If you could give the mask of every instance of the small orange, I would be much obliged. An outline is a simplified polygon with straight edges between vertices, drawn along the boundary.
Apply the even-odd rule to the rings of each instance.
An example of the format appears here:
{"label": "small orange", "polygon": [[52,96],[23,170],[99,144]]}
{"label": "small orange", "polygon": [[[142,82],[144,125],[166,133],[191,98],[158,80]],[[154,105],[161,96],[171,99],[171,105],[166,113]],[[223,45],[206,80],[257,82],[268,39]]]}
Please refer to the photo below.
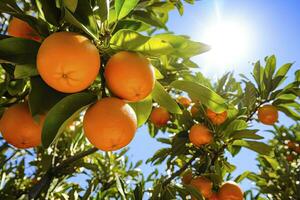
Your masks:
{"label": "small orange", "polygon": [[27,101],[22,103],[16,104],[8,108],[4,113],[0,121],[1,125],[0,127],[3,138],[10,144],[18,148],[23,149],[35,147],[41,144],[41,137],[42,125],[44,121],[44,117],[41,117],[39,123],[35,122],[29,110]]}
{"label": "small orange", "polygon": [[294,142],[289,140],[287,144],[288,148],[290,149],[294,149],[296,146]]}
{"label": "small orange", "polygon": [[212,191],[213,183],[208,178],[204,177],[196,177],[191,180],[190,185],[199,190],[200,193],[206,198],[207,198],[211,197],[212,193]]}
{"label": "small orange", "polygon": [[177,102],[183,106],[187,108],[188,107],[190,106],[191,102],[192,101],[188,98],[183,96],[181,96],[177,98]]}
{"label": "small orange", "polygon": [[227,118],[227,111],[225,111],[221,113],[217,113],[211,110],[212,109],[207,109],[206,114],[207,112],[207,116],[214,125],[219,125],[225,122]]}
{"label": "small orange", "polygon": [[223,184],[219,190],[218,195],[218,199],[221,200],[243,200],[243,192],[241,188],[234,182],[230,181],[228,181]]}
{"label": "small orange", "polygon": [[154,70],[148,59],[136,53],[123,51],[112,56],[109,60],[106,66],[105,71],[105,77],[108,88],[117,96],[125,100],[134,102],[142,100],[150,94],[154,88],[155,78]]}
{"label": "small orange", "polygon": [[162,107],[157,107],[159,108],[154,108],[151,113],[150,117],[150,121],[157,127],[160,127],[165,126],[170,119],[170,115],[168,111],[166,111],[168,110]]}
{"label": "small orange", "polygon": [[112,151],[117,150],[129,144],[133,138],[137,129],[137,118],[135,113],[133,109],[127,104],[122,100],[112,97],[108,97],[102,99],[98,101],[93,105],[88,108],[84,117],[83,122],[84,131],[85,135],[92,144],[96,147],[104,151]]}
{"label": "small orange", "polygon": [[13,17],[8,26],[8,31],[7,29],[8,35],[12,36],[17,37],[34,40],[39,42],[40,40],[41,42],[41,38],[35,30],[26,22],[15,17]]}
{"label": "small orange", "polygon": [[191,111],[192,117],[196,117],[199,111],[199,110],[196,105],[193,105],[191,108],[190,113]]}
{"label": "small orange", "polygon": [[203,145],[211,143],[213,139],[213,135],[212,134],[206,126],[200,124],[196,124],[191,127],[189,135],[189,138],[191,142],[194,146],[199,147]]}
{"label": "small orange", "polygon": [[296,146],[294,149],[295,152],[299,154],[300,154],[300,146]]}
{"label": "small orange", "polygon": [[44,40],[39,49],[37,57],[37,68],[40,75],[45,82],[51,87],[61,92],[68,93],[72,93],[82,91],[91,85],[96,78],[98,74],[100,66],[100,58],[99,53],[95,45],[86,37],[76,33],[66,32],[58,32],[52,34]]}
{"label": "small orange", "polygon": [[278,119],[278,111],[276,107],[272,105],[264,105],[258,109],[258,117],[259,121],[263,123],[264,124],[269,125],[273,125]]}
{"label": "small orange", "polygon": [[192,171],[190,170],[186,170],[188,171],[185,171],[182,177],[182,182],[187,185],[190,184],[190,183],[193,178]]}
{"label": "small orange", "polygon": [[292,162],[294,160],[294,156],[291,154],[290,154],[286,156],[286,160],[290,162]]}

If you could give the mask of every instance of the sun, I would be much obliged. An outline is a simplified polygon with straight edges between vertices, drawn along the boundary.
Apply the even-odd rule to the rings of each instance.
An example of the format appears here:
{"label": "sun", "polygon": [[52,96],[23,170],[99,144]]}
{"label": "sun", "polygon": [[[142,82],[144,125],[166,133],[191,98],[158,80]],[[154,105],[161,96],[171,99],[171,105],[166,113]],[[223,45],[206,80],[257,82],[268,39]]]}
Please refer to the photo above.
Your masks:
{"label": "sun", "polygon": [[202,41],[211,46],[211,50],[204,55],[204,64],[212,70],[218,69],[220,73],[220,71],[224,72],[229,70],[233,70],[240,61],[247,59],[246,56],[250,49],[252,41],[252,37],[251,32],[247,26],[243,23],[239,21],[235,21],[219,21],[213,25],[207,28],[203,32],[203,36]]}

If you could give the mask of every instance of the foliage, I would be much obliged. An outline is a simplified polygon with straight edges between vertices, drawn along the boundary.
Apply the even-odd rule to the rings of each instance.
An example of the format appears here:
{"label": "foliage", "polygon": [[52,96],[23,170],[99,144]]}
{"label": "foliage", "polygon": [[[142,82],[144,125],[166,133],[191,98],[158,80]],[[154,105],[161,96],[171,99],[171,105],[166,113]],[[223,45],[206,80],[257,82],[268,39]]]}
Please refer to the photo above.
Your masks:
{"label": "foliage", "polygon": [[[265,57],[265,67],[258,61],[254,65],[251,79],[243,75],[240,82],[232,73],[227,73],[214,83],[203,76],[201,72],[192,70],[198,66],[190,58],[210,50],[208,45],[193,41],[187,36],[174,34],[166,27],[170,10],[177,9],[180,14],[184,13],[183,1],[138,0],[92,0],[86,1],[80,0],[66,1],[62,0],[50,1],[43,0],[29,1],[1,0],[0,5],[0,19],[1,23],[0,50],[1,74],[0,91],[1,95],[0,106],[1,111],[14,104],[28,99],[31,112],[34,118],[39,114],[47,113],[42,133],[42,147],[26,150],[18,150],[2,140],[0,151],[1,174],[0,196],[8,199],[27,198],[54,199],[141,199],[146,196],[152,199],[186,199],[192,196],[202,200],[201,194],[195,188],[181,183],[180,176],[188,169],[192,170],[194,176],[204,176],[213,181],[214,191],[218,190],[223,181],[231,179],[230,174],[237,168],[230,163],[225,155],[226,150],[234,156],[238,154],[241,148],[247,148],[258,153],[262,171],[268,167],[262,164],[262,158],[274,157],[273,146],[260,141],[262,138],[251,122],[255,117],[255,113],[260,106],[269,103],[275,106],[286,115],[295,120],[299,120],[300,70],[296,71],[293,81],[286,82],[288,72],[292,66],[292,62],[276,68],[276,56]],[[138,169],[143,161],[132,163],[126,153],[126,149],[116,153],[98,151],[87,142],[82,131],[82,116],[87,106],[107,95],[111,95],[106,87],[102,69],[93,84],[82,93],[64,94],[54,90],[45,84],[38,74],[35,61],[40,42],[7,36],[7,26],[12,16],[20,18],[32,26],[43,39],[55,31],[73,31],[86,36],[96,45],[100,53],[103,70],[110,56],[119,51],[132,51],[145,55],[155,68],[156,82],[151,95],[142,101],[131,104],[137,114],[139,126],[148,125],[150,135],[167,147],[158,150],[147,162],[155,166],[166,165],[167,173],[160,174],[156,169],[146,178]],[[190,143],[188,135],[190,127],[197,122],[208,127],[214,136],[213,143],[197,148]],[[165,107],[172,115],[171,121],[165,127],[157,128],[147,120],[153,107],[158,105]],[[219,126],[213,124],[206,116],[207,107],[216,112],[227,111],[228,119]],[[190,97],[199,111],[195,118],[191,115],[190,110],[178,104],[175,100],[180,95],[186,95]],[[262,193],[267,193],[268,188],[262,183],[258,182]],[[165,133],[162,138],[157,138],[158,130]],[[86,179],[85,184],[78,184],[78,179]],[[283,139],[276,135],[275,140],[279,142]],[[262,181],[270,180],[267,173]],[[185,3],[195,3],[186,0]]]}

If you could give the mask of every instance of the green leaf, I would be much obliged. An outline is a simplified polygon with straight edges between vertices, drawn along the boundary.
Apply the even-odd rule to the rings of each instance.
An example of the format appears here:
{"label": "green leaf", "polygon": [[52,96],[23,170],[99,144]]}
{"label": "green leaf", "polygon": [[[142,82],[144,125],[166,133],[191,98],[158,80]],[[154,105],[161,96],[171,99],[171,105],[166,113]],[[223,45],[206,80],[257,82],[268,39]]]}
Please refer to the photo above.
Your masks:
{"label": "green leaf", "polygon": [[152,92],[152,96],[155,101],[161,106],[167,109],[169,112],[177,114],[181,114],[182,112],[180,108],[176,102],[170,95],[170,94],[166,92],[163,86],[157,81],[155,82],[155,86]]}
{"label": "green leaf", "polygon": [[129,104],[134,110],[137,116],[138,125],[139,127],[141,126],[147,121],[149,116],[150,116],[152,109],[152,98],[150,94],[148,97],[143,100],[138,102],[130,103]]}
{"label": "green leaf", "polygon": [[78,28],[82,30],[90,36],[95,40],[98,41],[98,35],[99,37],[97,23],[92,10],[91,5],[84,0],[78,0],[78,4],[74,13],[72,13],[65,5],[64,14],[65,12],[64,18],[65,20]]}
{"label": "green leaf", "polygon": [[300,114],[288,107],[287,105],[284,105],[280,104],[282,105],[277,105],[276,107],[287,116],[297,121],[300,120]]}
{"label": "green leaf", "polygon": [[231,138],[234,139],[255,139],[257,140],[265,138],[261,136],[254,134],[259,130],[249,130],[245,129],[247,130],[241,130],[232,132],[230,135]]}
{"label": "green leaf", "polygon": [[244,180],[244,179],[248,177],[248,175],[252,173],[253,172],[247,171],[244,172],[237,177],[235,178],[234,182],[239,183]]}
{"label": "green leaf", "polygon": [[290,69],[292,67],[293,63],[287,63],[283,65],[278,69],[278,70],[275,75],[275,77],[281,76],[285,76]]}
{"label": "green leaf", "polygon": [[67,8],[73,13],[74,13],[77,7],[78,1],[79,0],[63,0],[63,5]]}
{"label": "green leaf", "polygon": [[125,190],[123,181],[116,173],[115,175],[116,179],[116,183],[118,191],[122,197],[123,200],[126,200]]}
{"label": "green leaf", "polygon": [[35,41],[21,38],[16,38],[12,37],[6,39],[0,40],[0,60],[3,60],[17,64],[35,64],[36,62],[36,57],[38,50],[41,44]]}
{"label": "green leaf", "polygon": [[273,54],[272,56],[267,58],[267,60],[265,70],[265,74],[268,79],[272,79],[272,77],[275,71],[276,65],[276,58]]}
{"label": "green leaf", "polygon": [[238,146],[245,147],[256,152],[260,154],[267,155],[269,155],[271,153],[272,149],[270,146],[262,142],[253,141],[245,140],[236,140],[231,144],[234,146]]}
{"label": "green leaf", "polygon": [[66,94],[58,92],[47,85],[41,78],[37,76],[38,77],[33,77],[30,79],[31,89],[29,96],[29,106],[32,116],[35,116],[39,114],[44,114],[48,112],[53,106],[63,98],[67,95]]}
{"label": "green leaf", "polygon": [[262,158],[266,160],[270,165],[273,169],[274,170],[276,171],[278,169],[279,165],[278,161],[275,159],[269,156],[267,156],[261,155],[260,158]]}
{"label": "green leaf", "polygon": [[38,6],[39,11],[46,20],[47,21],[53,25],[58,26],[59,26],[60,12],[60,11],[56,6],[56,5],[55,1],[43,0],[36,0],[37,8]]}
{"label": "green leaf", "polygon": [[46,116],[46,117],[42,131],[42,143],[43,147],[48,148],[64,129],[67,124],[76,116],[87,106],[95,101],[96,101],[97,97],[91,93],[83,92],[82,93],[78,93],[70,95],[66,97],[61,100],[53,107],[51,109]]}
{"label": "green leaf", "polygon": [[23,65],[16,65],[15,68],[14,73],[14,77],[17,79],[22,79],[27,78],[33,76],[35,76],[39,74],[37,70],[35,65],[31,64],[27,64]]}
{"label": "green leaf", "polygon": [[129,0],[131,1],[125,0],[115,0],[115,8],[117,16],[117,19],[121,19],[128,15],[136,6],[139,0]]}
{"label": "green leaf", "polygon": [[153,13],[148,11],[136,10],[132,15],[133,19],[134,19],[138,20],[155,27],[167,29],[167,28],[163,22]]}
{"label": "green leaf", "polygon": [[108,19],[109,15],[109,0],[97,0],[98,6],[99,6],[99,10],[95,10],[97,11],[96,14],[98,14],[100,18],[101,21],[103,22]]}
{"label": "green leaf", "polygon": [[184,7],[182,2],[181,1],[177,1],[176,3],[175,1],[175,5],[180,15],[182,16],[184,12]]}
{"label": "green leaf", "polygon": [[232,135],[233,132],[246,129],[248,126],[247,122],[243,120],[235,120],[231,122],[226,128],[224,132],[225,137],[226,136],[228,136]]}
{"label": "green leaf", "polygon": [[173,82],[169,85],[172,87],[186,92],[191,96],[201,101],[201,103],[205,105],[214,111],[219,113],[224,111],[228,108],[226,104],[224,99],[216,93],[210,89],[203,85],[198,84],[190,81],[178,80]]}
{"label": "green leaf", "polygon": [[204,199],[199,190],[194,187],[190,185],[184,185],[185,188],[187,192],[197,200],[204,200]]}

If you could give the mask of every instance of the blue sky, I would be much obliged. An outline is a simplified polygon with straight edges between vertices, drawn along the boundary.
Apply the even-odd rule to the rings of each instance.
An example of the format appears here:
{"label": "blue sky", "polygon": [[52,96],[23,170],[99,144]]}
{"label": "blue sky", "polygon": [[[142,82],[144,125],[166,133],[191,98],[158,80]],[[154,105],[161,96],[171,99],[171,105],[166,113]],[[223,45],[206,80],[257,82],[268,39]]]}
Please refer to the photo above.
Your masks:
{"label": "blue sky", "polygon": [[[203,54],[193,59],[200,65],[199,70],[208,76],[214,79],[224,73],[233,70],[237,74],[244,73],[242,74],[249,75],[252,68],[250,63],[258,60],[262,60],[265,56],[276,54],[278,65],[288,62],[296,62],[288,76],[292,77],[292,73],[299,68],[300,56],[300,0],[204,0],[195,2],[195,5],[186,5],[184,15],[180,16],[177,11],[172,12],[169,18],[168,27],[177,34],[189,35],[192,39],[201,42],[206,42],[207,29],[212,26],[217,22],[238,24],[237,27],[243,27],[247,35],[246,40],[247,50],[241,56],[230,58],[230,64],[224,66],[220,58],[216,57],[215,59],[219,59],[217,64],[215,63],[207,62],[207,55]],[[133,141],[129,146],[130,148],[129,155],[134,162],[141,159],[145,160],[153,155],[156,150],[162,147],[160,144],[150,137],[146,127],[141,127],[137,133]],[[246,170],[256,171],[255,153],[247,150],[242,150],[240,154],[231,160],[238,167],[234,175],[235,176]],[[254,123],[255,127],[261,129],[259,133],[267,138],[271,135],[263,131],[270,127]],[[153,166],[144,164],[141,168],[146,175],[153,170]],[[282,113],[280,117],[281,124],[292,124]],[[253,187],[249,181],[242,182],[242,188],[247,189]],[[238,28],[235,33],[239,34]]]}

